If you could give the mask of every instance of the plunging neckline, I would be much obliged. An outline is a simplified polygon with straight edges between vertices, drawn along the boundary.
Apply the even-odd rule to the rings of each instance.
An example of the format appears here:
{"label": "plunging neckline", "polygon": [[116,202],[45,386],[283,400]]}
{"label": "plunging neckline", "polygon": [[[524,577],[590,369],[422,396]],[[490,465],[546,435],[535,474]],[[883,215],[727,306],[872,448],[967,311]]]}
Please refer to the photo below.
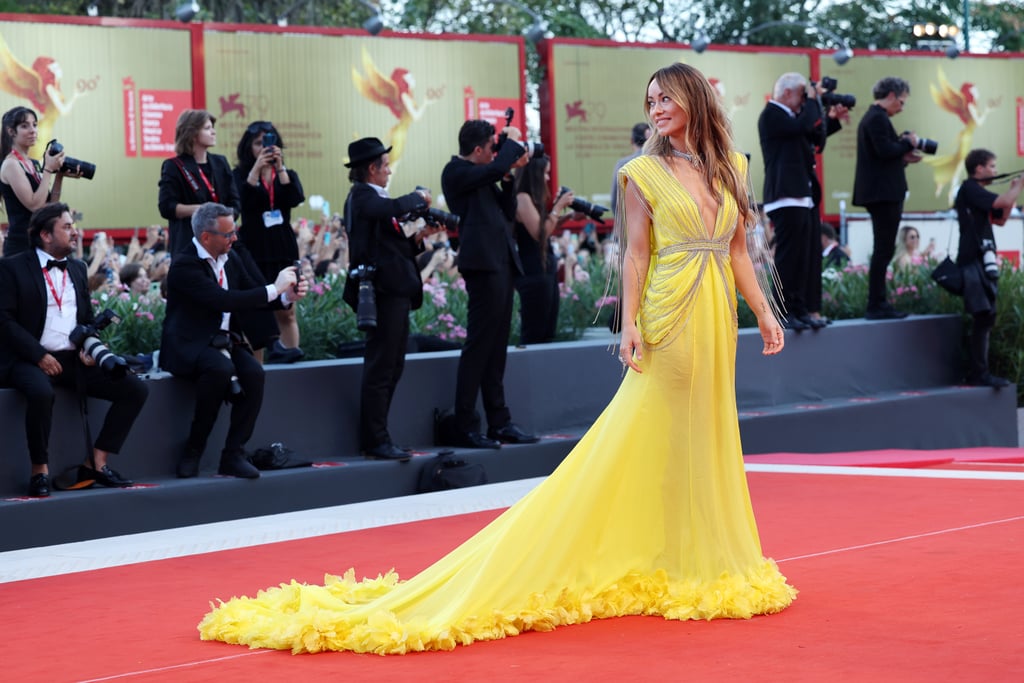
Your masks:
{"label": "plunging neckline", "polygon": [[660,158],[656,160],[659,167],[664,172],[672,179],[685,196],[694,206],[698,215],[704,236],[710,240],[714,240],[719,220],[724,204],[724,194],[723,200],[719,202],[715,215],[715,222],[709,231],[700,205],[689,190],[669,168],[665,164]]}

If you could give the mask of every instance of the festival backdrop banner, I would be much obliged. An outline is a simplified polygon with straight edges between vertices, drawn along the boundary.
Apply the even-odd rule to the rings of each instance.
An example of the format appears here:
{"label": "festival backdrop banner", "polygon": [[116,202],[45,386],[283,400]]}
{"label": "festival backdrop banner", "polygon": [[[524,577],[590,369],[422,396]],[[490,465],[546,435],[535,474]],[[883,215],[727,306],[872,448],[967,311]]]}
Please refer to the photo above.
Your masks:
{"label": "festival backdrop banner", "polygon": [[[441,169],[458,150],[457,132],[466,117],[492,118],[508,106],[521,110],[522,96],[519,63],[522,40],[436,40],[413,38],[229,32],[210,30],[205,33],[207,108],[217,117],[218,151],[237,163],[236,146],[249,123],[259,120],[272,121],[282,135],[286,164],[299,172],[307,196],[324,196],[330,211],[340,213],[350,187],[345,166],[348,143],[362,137],[377,137],[392,149],[390,156],[393,173],[389,190],[394,197],[411,191],[418,185],[428,186],[439,198]],[[317,218],[306,203],[296,214]]]}
{"label": "festival backdrop banner", "polygon": [[23,105],[35,110],[39,118],[38,142],[31,155],[39,159],[48,140],[59,139],[68,156],[96,164],[95,179],[65,179],[61,199],[83,215],[78,227],[128,228],[162,222],[157,209],[157,186],[162,158],[173,154],[174,124],[179,110],[191,104],[192,84],[189,32],[178,28],[108,27],[49,23],[0,22],[0,108],[4,111]]}
{"label": "festival backdrop banner", "polygon": [[644,120],[647,79],[658,69],[675,62],[684,62],[701,70],[719,92],[732,123],[734,137],[739,150],[749,154],[751,175],[756,195],[760,196],[763,186],[764,169],[756,124],[778,76],[787,72],[809,73],[810,60],[807,54],[799,52],[708,51],[700,54],[683,47],[565,43],[555,39],[552,46],[550,107],[548,140],[553,141],[556,153],[558,183],[571,188],[579,195],[599,203],[608,202],[615,162],[631,152],[630,131],[634,124]]}
{"label": "festival backdrop banner", "polygon": [[966,175],[963,162],[968,150],[981,147],[993,151],[998,157],[999,168],[1006,172],[1024,167],[1023,151],[1018,146],[1018,102],[1024,94],[1024,73],[1018,60],[992,57],[963,57],[953,61],[943,56],[903,55],[859,54],[840,68],[826,55],[820,55],[822,73],[838,78],[837,92],[852,94],[858,101],[844,130],[830,137],[824,156],[825,213],[838,214],[840,201],[845,199],[847,211],[864,212],[863,207],[851,206],[856,158],[856,132],[859,121],[873,101],[872,87],[880,78],[897,75],[910,83],[911,92],[904,110],[890,119],[898,134],[908,130],[938,143],[937,152],[906,168],[909,191],[903,210],[910,212],[942,211],[951,208],[957,190]]}

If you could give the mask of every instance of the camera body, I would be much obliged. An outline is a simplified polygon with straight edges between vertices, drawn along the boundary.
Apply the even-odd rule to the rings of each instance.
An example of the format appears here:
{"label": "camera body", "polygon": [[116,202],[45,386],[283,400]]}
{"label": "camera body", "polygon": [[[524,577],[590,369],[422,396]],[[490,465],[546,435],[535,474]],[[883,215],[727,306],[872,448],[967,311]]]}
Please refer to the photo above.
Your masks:
{"label": "camera body", "polygon": [[377,326],[377,311],[375,293],[373,282],[377,267],[370,265],[362,264],[351,269],[348,276],[358,281],[357,316],[357,330],[365,332],[375,330]]}
{"label": "camera body", "polygon": [[[528,156],[535,159],[544,157],[545,149],[543,144],[539,142],[527,141],[522,141],[521,144],[525,147]],[[495,152],[499,151],[508,138],[506,133],[503,132],[498,135],[498,139],[494,146]],[[510,126],[515,113],[513,107],[508,107],[505,112],[506,126]]]}
{"label": "camera body", "polygon": [[[442,227],[447,230],[456,231],[460,225],[461,217],[457,215],[446,212],[442,210],[429,207],[426,207],[412,211],[399,219],[402,220],[414,220],[418,218],[423,218],[426,223],[435,227]],[[416,186],[415,191],[422,191],[432,195],[430,189],[423,186]]]}
{"label": "camera body", "polygon": [[[608,208],[588,202],[581,198],[574,198],[572,202],[569,206],[573,211],[581,213],[592,219],[604,225],[603,214],[609,211]],[[561,186],[558,196],[559,198],[566,193],[571,191],[569,187]]]}
{"label": "camera body", "polygon": [[989,239],[983,239],[981,244],[983,268],[987,278],[994,281],[999,279],[999,262],[995,247],[994,241]]}
{"label": "camera body", "polygon": [[[81,170],[82,177],[90,180],[94,178],[96,168],[95,164],[65,156],[64,161],[60,169],[60,173],[74,173]],[[54,138],[46,145],[46,154],[50,156],[55,156],[61,153],[64,149],[62,144]]]}
{"label": "camera body", "polygon": [[111,324],[120,322],[119,316],[108,308],[98,315],[92,324],[81,324],[72,329],[69,335],[69,340],[77,348],[93,359],[100,368],[108,374],[115,378],[125,377],[128,370],[128,365],[125,359],[113,353],[98,337],[99,333]]}
{"label": "camera body", "polygon": [[[823,76],[820,83],[824,91],[821,96],[821,102],[824,107],[829,107],[835,105],[840,105],[850,109],[854,108],[856,104],[856,97],[851,94],[842,94],[834,92],[838,85],[837,79],[827,76]],[[818,83],[810,81],[811,86],[815,87]]]}
{"label": "camera body", "polygon": [[[913,147],[925,154],[932,155],[936,154],[938,147],[938,141],[931,139],[922,137],[918,137],[917,144]],[[901,136],[909,138],[911,132],[907,131],[904,131]]]}

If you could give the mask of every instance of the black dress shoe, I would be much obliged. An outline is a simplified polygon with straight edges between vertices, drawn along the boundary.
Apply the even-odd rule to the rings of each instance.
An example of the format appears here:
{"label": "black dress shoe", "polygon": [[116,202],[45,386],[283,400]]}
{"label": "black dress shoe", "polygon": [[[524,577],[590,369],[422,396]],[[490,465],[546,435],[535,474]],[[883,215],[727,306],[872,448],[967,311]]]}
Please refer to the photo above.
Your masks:
{"label": "black dress shoe", "polygon": [[288,364],[296,362],[304,358],[304,353],[300,347],[292,348],[286,347],[277,339],[267,352],[266,364]]}
{"label": "black dress shoe", "polygon": [[787,329],[799,332],[812,328],[809,324],[803,321],[800,317],[789,315],[783,321],[783,326]]}
{"label": "black dress shoe", "polygon": [[244,451],[225,452],[222,454],[218,470],[218,474],[240,478],[255,479],[260,477],[260,472],[246,457]]}
{"label": "black dress shoe", "polygon": [[28,494],[30,497],[41,498],[50,496],[50,482],[48,474],[44,473],[40,473],[32,476],[29,483]]}
{"label": "black dress shoe", "polygon": [[85,465],[81,465],[78,472],[79,482],[92,481],[106,487],[119,488],[129,487],[135,484],[133,481],[124,477],[107,465],[97,469]]}
{"label": "black dress shoe", "polygon": [[501,445],[500,441],[485,436],[478,432],[472,431],[457,434],[449,445],[466,448],[487,449],[500,449]]}
{"label": "black dress shoe", "polygon": [[363,451],[365,458],[381,460],[390,460],[403,462],[407,462],[411,459],[411,455],[406,451],[397,447],[391,443],[384,443]]}
{"label": "black dress shoe", "polygon": [[1013,383],[1005,378],[995,376],[989,373],[983,375],[971,378],[968,378],[967,383],[973,386],[986,386],[998,389],[1009,386]]}
{"label": "black dress shoe", "polygon": [[185,452],[181,457],[176,466],[176,474],[178,478],[193,478],[198,477],[201,457],[201,453],[195,451],[187,448]]}
{"label": "black dress shoe", "polygon": [[872,320],[879,320],[902,319],[907,317],[908,313],[897,309],[887,302],[867,309],[865,313],[865,319]]}
{"label": "black dress shoe", "polygon": [[524,432],[522,429],[513,423],[510,423],[500,428],[489,428],[487,437],[504,443],[515,444],[522,444],[537,443],[540,439],[538,436]]}
{"label": "black dress shoe", "polygon": [[821,329],[827,326],[827,322],[821,318],[816,318],[809,315],[798,317],[798,319],[814,330]]}

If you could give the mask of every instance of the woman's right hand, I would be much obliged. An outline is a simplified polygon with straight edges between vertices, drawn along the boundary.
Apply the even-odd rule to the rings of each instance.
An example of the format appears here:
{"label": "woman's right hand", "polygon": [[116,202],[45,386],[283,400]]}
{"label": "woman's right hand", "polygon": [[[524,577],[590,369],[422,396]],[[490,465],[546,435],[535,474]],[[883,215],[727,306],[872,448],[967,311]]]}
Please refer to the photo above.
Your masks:
{"label": "woman's right hand", "polygon": [[55,155],[45,154],[43,158],[43,169],[55,175],[59,173],[63,165],[66,153],[63,151]]}
{"label": "woman's right hand", "polygon": [[568,191],[559,196],[554,205],[552,211],[555,213],[562,213],[565,209],[569,207],[574,200],[574,194],[572,191]]}
{"label": "woman's right hand", "polygon": [[643,345],[641,336],[635,324],[628,324],[622,326],[619,354],[623,367],[628,367],[637,372],[643,374],[637,362],[643,359]]}

